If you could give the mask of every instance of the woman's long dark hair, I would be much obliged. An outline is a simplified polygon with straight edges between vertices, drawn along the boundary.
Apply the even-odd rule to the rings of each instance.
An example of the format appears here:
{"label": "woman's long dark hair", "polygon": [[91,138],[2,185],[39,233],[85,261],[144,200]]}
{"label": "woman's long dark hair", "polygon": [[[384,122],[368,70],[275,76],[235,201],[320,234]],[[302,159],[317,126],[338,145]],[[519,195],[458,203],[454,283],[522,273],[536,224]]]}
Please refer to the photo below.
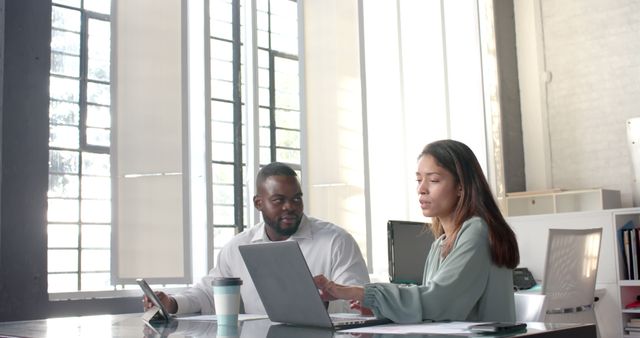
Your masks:
{"label": "woman's long dark hair", "polygon": [[[499,209],[478,161],[471,149],[463,143],[452,140],[441,140],[427,144],[418,158],[428,155],[432,156],[440,166],[451,173],[462,189],[461,195],[453,212],[454,232],[443,248],[443,254],[448,254],[452,248],[456,236],[464,221],[475,216],[482,218],[487,224],[489,228],[489,236],[492,261],[498,266],[503,266],[513,269],[519,264],[519,251],[517,241],[514,233],[503,217]],[[434,217],[432,221],[432,230],[436,238],[443,234],[444,230],[438,218]]]}

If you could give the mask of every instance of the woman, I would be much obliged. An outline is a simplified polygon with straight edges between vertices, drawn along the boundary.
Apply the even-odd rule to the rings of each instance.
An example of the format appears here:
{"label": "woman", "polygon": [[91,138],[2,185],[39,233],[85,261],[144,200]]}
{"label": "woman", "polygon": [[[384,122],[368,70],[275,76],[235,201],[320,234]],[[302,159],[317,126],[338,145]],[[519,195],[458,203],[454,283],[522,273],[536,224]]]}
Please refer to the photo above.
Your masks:
{"label": "woman", "polygon": [[340,299],[351,299],[354,308],[368,308],[378,317],[384,317],[398,323],[414,323],[426,320],[515,321],[512,270],[519,264],[519,253],[515,235],[500,213],[481,168],[473,152],[463,143],[451,140],[442,140],[426,145],[418,159],[418,169],[416,173],[420,206],[424,216],[431,217],[432,227],[436,240],[432,245],[426,262],[422,286],[407,286],[385,283],[368,284],[363,287],[338,285],[321,275],[314,278],[325,300]]}

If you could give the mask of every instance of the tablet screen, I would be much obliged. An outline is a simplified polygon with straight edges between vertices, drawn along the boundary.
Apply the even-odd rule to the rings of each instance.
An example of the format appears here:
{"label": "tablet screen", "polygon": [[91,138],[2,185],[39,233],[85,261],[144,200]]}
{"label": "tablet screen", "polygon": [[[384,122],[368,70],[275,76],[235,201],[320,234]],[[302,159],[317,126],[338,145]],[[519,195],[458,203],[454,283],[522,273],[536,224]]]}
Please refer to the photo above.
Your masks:
{"label": "tablet screen", "polygon": [[161,302],[157,296],[150,287],[147,282],[143,279],[137,279],[136,281],[139,285],[140,286],[144,293],[157,308],[159,308],[164,318],[168,321],[171,316],[166,308]]}

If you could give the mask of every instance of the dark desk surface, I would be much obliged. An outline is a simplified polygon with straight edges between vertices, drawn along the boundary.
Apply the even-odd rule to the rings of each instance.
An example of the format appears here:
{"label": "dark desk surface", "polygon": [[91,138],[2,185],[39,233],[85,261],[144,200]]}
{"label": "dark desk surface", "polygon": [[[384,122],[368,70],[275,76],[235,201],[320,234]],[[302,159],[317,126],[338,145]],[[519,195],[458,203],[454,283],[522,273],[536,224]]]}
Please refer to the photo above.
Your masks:
{"label": "dark desk surface", "polygon": [[[42,320],[11,322],[0,322],[0,337],[98,337],[186,337],[251,338],[274,337],[291,338],[295,337],[316,338],[348,338],[352,337],[371,338],[383,338],[392,336],[388,335],[361,334],[357,336],[349,334],[333,332],[329,330],[278,325],[273,325],[267,320],[256,320],[243,322],[236,332],[218,333],[216,322],[187,321],[183,320],[173,322],[163,326],[152,327],[144,323],[139,314],[125,314],[123,315],[109,315],[78,317],[55,318]],[[595,325],[529,323],[526,332],[500,337],[576,337],[585,338],[596,337]],[[452,337],[443,335],[403,335],[398,337],[408,338],[427,337]],[[481,337],[493,337],[488,334]]]}

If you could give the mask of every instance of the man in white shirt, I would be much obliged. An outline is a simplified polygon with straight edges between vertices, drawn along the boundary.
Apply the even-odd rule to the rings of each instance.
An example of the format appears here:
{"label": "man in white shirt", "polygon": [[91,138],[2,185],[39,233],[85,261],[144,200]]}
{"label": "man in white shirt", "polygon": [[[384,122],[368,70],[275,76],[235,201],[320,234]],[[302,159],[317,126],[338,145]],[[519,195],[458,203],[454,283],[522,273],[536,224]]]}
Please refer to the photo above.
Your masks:
{"label": "man in white shirt", "polygon": [[[322,274],[338,283],[362,285],[370,282],[364,260],[357,244],[351,235],[343,229],[331,223],[308,217],[303,212],[302,192],[296,173],[285,164],[274,162],[261,169],[256,178],[256,195],[253,199],[254,205],[262,214],[263,221],[237,235],[220,251],[216,267],[195,286],[181,293],[171,296],[158,291],[158,296],[171,313],[195,313],[210,314],[215,313],[211,283],[214,277],[240,277],[243,281],[241,292],[245,313],[258,314],[266,313],[263,305],[238,249],[239,245],[264,242],[288,240],[297,241],[313,276]],[[152,307],[145,296],[145,308]],[[281,259],[286,265],[286,256]]]}

